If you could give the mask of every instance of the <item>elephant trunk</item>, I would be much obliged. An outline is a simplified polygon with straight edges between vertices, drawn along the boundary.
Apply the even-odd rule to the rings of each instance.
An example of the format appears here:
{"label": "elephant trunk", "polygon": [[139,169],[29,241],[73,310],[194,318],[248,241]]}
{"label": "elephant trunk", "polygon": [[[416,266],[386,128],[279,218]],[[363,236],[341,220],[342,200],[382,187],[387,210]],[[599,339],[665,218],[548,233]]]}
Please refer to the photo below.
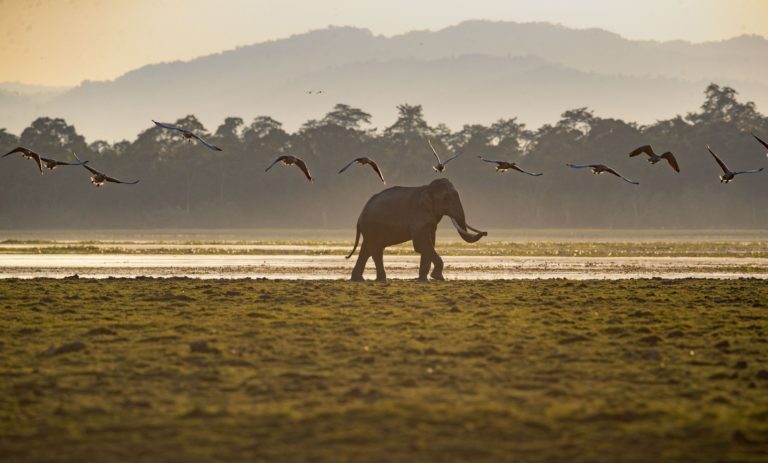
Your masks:
{"label": "elephant trunk", "polygon": [[457,231],[467,233],[468,231],[463,208],[460,203],[454,210],[449,210],[446,215],[448,215]]}
{"label": "elephant trunk", "polygon": [[[463,240],[468,243],[473,243],[477,241],[484,236],[487,236],[487,232],[483,232],[473,228],[473,227],[467,225],[463,216],[458,219],[449,216],[452,222],[452,223]],[[474,234],[469,231],[468,228],[477,232]]]}

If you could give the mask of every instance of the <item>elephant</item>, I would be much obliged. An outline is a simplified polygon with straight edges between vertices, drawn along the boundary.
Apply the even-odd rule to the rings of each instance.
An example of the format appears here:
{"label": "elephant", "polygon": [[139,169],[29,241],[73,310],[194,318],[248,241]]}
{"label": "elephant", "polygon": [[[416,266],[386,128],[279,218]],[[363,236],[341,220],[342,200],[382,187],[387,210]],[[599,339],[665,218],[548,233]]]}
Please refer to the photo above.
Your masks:
{"label": "elephant", "polygon": [[363,238],[358,257],[351,276],[351,281],[362,281],[365,267],[369,257],[373,258],[376,268],[377,281],[386,281],[386,274],[383,263],[383,252],[386,247],[411,240],[415,251],[421,255],[418,280],[426,281],[431,266],[435,265],[430,277],[435,280],[443,280],[443,262],[435,249],[435,241],[436,229],[443,216],[447,215],[464,241],[473,243],[488,234],[467,225],[463,208],[457,191],[448,179],[442,178],[423,186],[409,187],[396,186],[384,190],[370,198],[364,207],[357,222],[355,244],[347,259],[355,253],[361,234]]}

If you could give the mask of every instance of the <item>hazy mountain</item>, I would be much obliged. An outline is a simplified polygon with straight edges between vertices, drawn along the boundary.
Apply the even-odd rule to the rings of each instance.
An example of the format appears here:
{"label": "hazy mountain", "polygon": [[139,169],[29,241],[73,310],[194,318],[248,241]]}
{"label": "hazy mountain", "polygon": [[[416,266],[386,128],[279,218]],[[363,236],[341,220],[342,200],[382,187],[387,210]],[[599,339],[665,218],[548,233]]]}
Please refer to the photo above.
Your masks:
{"label": "hazy mountain", "polygon": [[[768,63],[755,59],[768,53],[768,40],[750,35],[716,43],[630,41],[604,30],[575,30],[549,24],[470,21],[434,32],[418,31],[392,37],[375,36],[365,29],[335,27],[244,47],[188,61],[149,65],[126,74],[113,81],[85,83],[47,101],[33,100],[28,96],[0,91],[0,126],[17,133],[37,115],[64,117],[91,140],[131,138],[151,124],[150,119],[171,120],[194,113],[212,130],[227,116],[239,116],[248,120],[261,113],[271,115],[293,130],[307,119],[320,117],[336,103],[348,103],[372,113],[374,125],[383,128],[395,119],[395,105],[404,102],[423,104],[430,123],[444,122],[455,128],[463,124],[516,116],[533,127],[556,120],[563,110],[587,105],[599,114],[647,123],[698,107],[704,86],[711,81],[736,87],[745,99],[768,104]],[[309,89],[324,89],[322,95],[307,95]]]}
{"label": "hazy mountain", "polygon": [[66,92],[70,88],[64,87],[55,87],[32,85],[15,82],[1,82],[0,87],[0,127],[6,127],[17,132],[28,125],[35,118],[44,114],[47,109],[45,105]]}
{"label": "hazy mountain", "polygon": [[21,83],[22,82],[0,82],[0,90],[20,95],[28,96],[34,99],[48,99],[62,94],[71,88],[70,87],[46,86]]}

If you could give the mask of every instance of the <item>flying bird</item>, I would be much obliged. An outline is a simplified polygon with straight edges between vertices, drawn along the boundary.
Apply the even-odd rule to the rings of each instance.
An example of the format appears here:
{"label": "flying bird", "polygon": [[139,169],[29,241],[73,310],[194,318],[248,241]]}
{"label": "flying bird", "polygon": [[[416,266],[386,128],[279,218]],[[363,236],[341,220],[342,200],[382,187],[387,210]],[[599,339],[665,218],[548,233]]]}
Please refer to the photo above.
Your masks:
{"label": "flying bird", "polygon": [[304,161],[294,156],[288,155],[281,155],[270,164],[265,170],[265,172],[269,171],[273,166],[279,162],[289,166],[292,165],[296,165],[303,172],[307,179],[311,182],[314,180],[309,171]]}
{"label": "flying bird", "polygon": [[191,143],[193,138],[198,141],[210,149],[216,151],[222,151],[222,149],[208,142],[201,137],[197,135],[189,130],[179,127],[167,124],[162,123],[152,120],[153,123],[157,126],[166,129],[179,132],[181,133],[184,139]]}
{"label": "flying bird", "polygon": [[437,161],[437,165],[433,166],[433,170],[438,173],[444,172],[447,163],[459,157],[463,153],[459,153],[449,158],[444,162],[442,162],[437,152],[429,139],[427,139],[429,145]]}
{"label": "flying bird", "polygon": [[722,160],[713,152],[709,146],[706,147],[710,153],[714,158],[724,173],[719,177],[721,183],[730,183],[734,179],[736,175],[761,172],[764,169],[762,168],[746,171],[741,171],[735,172],[730,170]]}
{"label": "flying bird", "polygon": [[629,157],[633,157],[637,156],[641,154],[645,154],[648,156],[648,160],[651,164],[655,164],[659,162],[664,159],[668,162],[672,169],[679,173],[680,169],[676,159],[672,153],[668,151],[660,155],[658,155],[655,153],[650,145],[644,145],[632,151],[629,155]]}
{"label": "flying bird", "polygon": [[78,160],[78,162],[68,162],[52,159],[41,157],[41,161],[44,167],[49,170],[53,170],[59,166],[79,166],[87,164],[90,161],[82,161]]}
{"label": "flying bird", "polygon": [[128,182],[117,179],[109,176],[97,170],[90,167],[84,163],[81,165],[86,169],[91,172],[91,183],[97,187],[101,187],[108,182],[112,183],[134,185],[140,182],[137,180],[132,182]]}
{"label": "flying bird", "polygon": [[[767,142],[763,140],[753,133],[752,132],[753,137],[762,145],[768,150],[768,142]],[[766,154],[768,157],[768,152]]]}
{"label": "flying bird", "polygon": [[483,162],[496,164],[496,172],[505,172],[511,169],[518,171],[531,176],[539,176],[544,175],[541,173],[534,173],[526,171],[519,167],[516,163],[512,162],[505,161],[491,160],[483,158],[482,156],[478,156]]}
{"label": "flying bird", "polygon": [[569,167],[577,169],[586,168],[591,168],[593,174],[601,174],[606,172],[614,175],[622,179],[627,182],[635,185],[639,185],[639,182],[634,181],[627,178],[622,175],[615,170],[605,165],[601,164],[576,165],[574,164],[565,164]]}
{"label": "flying bird", "polygon": [[367,157],[361,157],[354,159],[344,166],[338,173],[340,174],[347,170],[350,166],[356,163],[360,165],[370,165],[375,172],[383,183],[386,184],[386,182],[380,169],[376,162],[371,159]]}
{"label": "flying bird", "polygon": [[23,147],[18,147],[2,156],[5,157],[15,153],[20,153],[26,159],[34,160],[36,163],[39,170],[42,175],[43,173],[43,167],[41,158],[39,154],[33,151]]}

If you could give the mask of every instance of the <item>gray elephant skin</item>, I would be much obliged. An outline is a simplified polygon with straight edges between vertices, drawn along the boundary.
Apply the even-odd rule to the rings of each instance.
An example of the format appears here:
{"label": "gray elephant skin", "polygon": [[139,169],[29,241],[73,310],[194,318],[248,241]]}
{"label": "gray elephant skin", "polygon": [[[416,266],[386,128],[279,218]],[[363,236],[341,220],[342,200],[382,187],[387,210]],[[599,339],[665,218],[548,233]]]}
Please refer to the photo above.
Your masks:
{"label": "gray elephant skin", "polygon": [[448,216],[464,241],[474,243],[487,234],[467,225],[464,210],[457,191],[448,179],[436,179],[428,185],[413,187],[391,187],[371,197],[364,207],[359,217],[354,247],[347,258],[351,257],[357,248],[361,235],[363,239],[356,264],[352,272],[351,281],[362,281],[364,269],[369,258],[373,258],[376,268],[377,280],[386,282],[386,274],[383,263],[383,252],[386,247],[412,240],[415,252],[420,253],[419,280],[426,281],[430,268],[434,266],[430,276],[436,280],[443,280],[443,262],[435,249],[435,238],[437,225],[444,216]]}

